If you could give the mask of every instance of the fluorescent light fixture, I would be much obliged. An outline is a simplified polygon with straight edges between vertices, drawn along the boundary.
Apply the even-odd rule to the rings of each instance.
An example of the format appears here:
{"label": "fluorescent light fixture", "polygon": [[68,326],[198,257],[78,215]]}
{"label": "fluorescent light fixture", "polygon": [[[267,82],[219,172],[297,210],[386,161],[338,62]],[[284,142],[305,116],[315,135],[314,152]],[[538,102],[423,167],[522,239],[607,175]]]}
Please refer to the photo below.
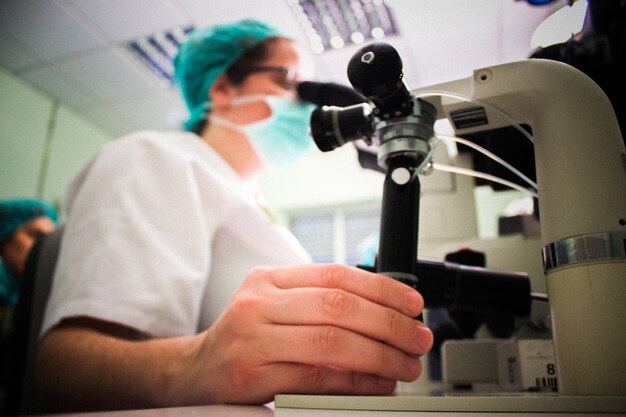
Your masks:
{"label": "fluorescent light fixture", "polygon": [[127,42],[126,47],[139,62],[162,81],[169,85],[174,84],[174,72],[173,61],[176,55],[179,46],[184,40],[189,32],[193,30],[194,26],[183,26],[135,39]]}
{"label": "fluorescent light fixture", "polygon": [[392,11],[383,0],[289,0],[290,6],[306,36],[313,51],[318,54],[331,49],[339,49],[350,44],[360,44],[371,39],[380,39],[385,36],[398,34]]}
{"label": "fluorescent light fixture", "polygon": [[579,33],[582,29],[587,10],[587,0],[577,0],[571,5],[566,6],[558,10],[541,23],[534,32],[531,38],[531,47],[534,49],[540,47],[546,47],[555,44],[564,42],[571,38],[574,34]]}

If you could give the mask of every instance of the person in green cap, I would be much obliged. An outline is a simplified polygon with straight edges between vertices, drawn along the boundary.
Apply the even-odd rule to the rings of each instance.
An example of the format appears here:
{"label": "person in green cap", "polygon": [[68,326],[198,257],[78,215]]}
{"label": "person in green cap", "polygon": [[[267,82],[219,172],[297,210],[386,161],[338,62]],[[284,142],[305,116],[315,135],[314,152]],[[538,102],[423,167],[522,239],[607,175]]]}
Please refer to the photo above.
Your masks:
{"label": "person in green cap", "polygon": [[271,220],[260,205],[254,181],[263,168],[290,164],[312,147],[307,125],[314,106],[299,101],[294,88],[306,75],[301,47],[274,28],[254,19],[194,30],[180,47],[175,63],[175,76],[190,113],[184,131],[164,132],[142,131],[109,143],[77,174],[68,194],[68,214],[58,263],[43,325],[37,365],[37,397],[42,411],[97,410],[112,408],[140,408],[217,403],[264,404],[280,392],[374,394],[392,394],[397,380],[413,381],[421,371],[419,357],[432,346],[432,332],[414,318],[422,312],[423,300],[418,292],[392,279],[346,266],[314,264],[292,235]]}
{"label": "person in green cap", "polygon": [[[58,219],[56,210],[48,203],[34,199],[11,199],[0,201],[0,356],[4,361],[8,353],[9,342],[14,326],[14,311],[18,302],[21,280],[30,250],[39,236],[50,233],[55,229]],[[4,406],[4,392],[7,383],[12,381],[5,381],[4,375],[0,382],[0,411]],[[3,361],[3,372],[6,365]]]}
{"label": "person in green cap", "polygon": [[[56,211],[52,206],[45,202],[33,199],[13,199],[0,201],[0,301],[3,310],[14,307],[18,301],[19,285],[19,280],[23,272],[29,252],[38,237],[51,232],[55,229],[58,219]],[[8,314],[3,316],[3,329],[5,329]]]}

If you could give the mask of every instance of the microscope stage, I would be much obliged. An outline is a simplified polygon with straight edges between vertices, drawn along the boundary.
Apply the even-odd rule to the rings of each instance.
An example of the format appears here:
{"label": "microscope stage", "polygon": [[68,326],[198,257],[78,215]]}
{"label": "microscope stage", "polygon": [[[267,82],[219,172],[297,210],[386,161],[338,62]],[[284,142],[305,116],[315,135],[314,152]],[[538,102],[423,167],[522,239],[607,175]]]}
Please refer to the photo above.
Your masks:
{"label": "microscope stage", "polygon": [[277,395],[275,399],[275,409],[285,408],[296,409],[354,410],[367,411],[462,412],[521,412],[582,413],[626,413],[626,397],[596,396],[562,396],[555,393],[522,393],[474,394],[465,392],[456,394],[445,394],[437,396],[424,395],[360,396],[289,395],[285,394]]}

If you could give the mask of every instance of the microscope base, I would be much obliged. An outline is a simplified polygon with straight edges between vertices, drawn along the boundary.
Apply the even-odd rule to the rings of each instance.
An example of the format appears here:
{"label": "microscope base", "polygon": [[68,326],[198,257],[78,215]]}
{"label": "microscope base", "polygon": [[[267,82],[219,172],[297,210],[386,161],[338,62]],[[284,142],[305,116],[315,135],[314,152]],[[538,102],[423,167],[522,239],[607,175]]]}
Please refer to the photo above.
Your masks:
{"label": "microscope base", "polygon": [[539,393],[501,393],[490,395],[483,393],[474,395],[466,392],[457,394],[439,393],[428,395],[367,396],[279,395],[275,396],[275,408],[278,416],[282,415],[283,409],[309,409],[379,411],[436,412],[496,412],[500,413],[517,412],[583,413],[587,414],[598,413],[619,413],[626,412],[626,397],[596,396],[568,396],[551,393],[547,394]]}

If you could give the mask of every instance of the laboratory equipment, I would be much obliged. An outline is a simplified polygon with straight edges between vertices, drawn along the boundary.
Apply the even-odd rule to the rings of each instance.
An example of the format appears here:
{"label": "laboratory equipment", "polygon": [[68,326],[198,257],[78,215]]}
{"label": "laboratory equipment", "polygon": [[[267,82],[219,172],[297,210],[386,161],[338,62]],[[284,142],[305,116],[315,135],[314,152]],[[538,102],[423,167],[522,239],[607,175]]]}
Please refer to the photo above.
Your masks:
{"label": "laboratory equipment", "polygon": [[[533,130],[539,201],[541,239],[544,246],[543,253],[559,379],[559,393],[567,395],[609,395],[626,396],[626,304],[622,301],[626,288],[626,173],[623,142],[611,104],[604,93],[591,79],[572,67],[558,62],[542,60],[528,60],[476,70],[471,78],[413,91],[418,96],[431,101],[438,108],[438,114],[449,118],[458,135],[482,129],[510,125],[510,119],[530,125]],[[471,97],[473,102],[458,100],[459,96]],[[432,95],[436,92],[451,92],[450,96]]]}
{"label": "laboratory equipment", "polygon": [[[579,411],[626,411],[626,305],[623,301],[626,287],[626,153],[613,108],[603,91],[587,76],[566,64],[544,60],[525,60],[475,70],[468,78],[409,91],[403,85],[401,61],[391,46],[378,43],[364,47],[355,54],[348,67],[349,77],[355,88],[369,98],[371,102],[356,104],[343,109],[328,107],[314,113],[312,130],[321,149],[330,150],[347,142],[364,138],[375,150],[379,164],[387,170],[383,194],[383,207],[378,271],[419,287],[419,277],[415,272],[417,224],[416,217],[419,212],[419,173],[427,172],[434,143],[432,125],[436,118],[448,118],[458,135],[509,126],[513,121],[530,126],[534,137],[541,233],[544,263],[559,379],[559,394],[517,401],[519,411],[567,411],[576,403]],[[501,411],[515,403],[496,400],[483,402],[483,410]],[[402,409],[423,409],[424,401],[408,408],[404,398]],[[293,402],[279,395],[276,406]],[[437,403],[431,410],[455,410]],[[342,131],[349,119],[354,124]]]}

